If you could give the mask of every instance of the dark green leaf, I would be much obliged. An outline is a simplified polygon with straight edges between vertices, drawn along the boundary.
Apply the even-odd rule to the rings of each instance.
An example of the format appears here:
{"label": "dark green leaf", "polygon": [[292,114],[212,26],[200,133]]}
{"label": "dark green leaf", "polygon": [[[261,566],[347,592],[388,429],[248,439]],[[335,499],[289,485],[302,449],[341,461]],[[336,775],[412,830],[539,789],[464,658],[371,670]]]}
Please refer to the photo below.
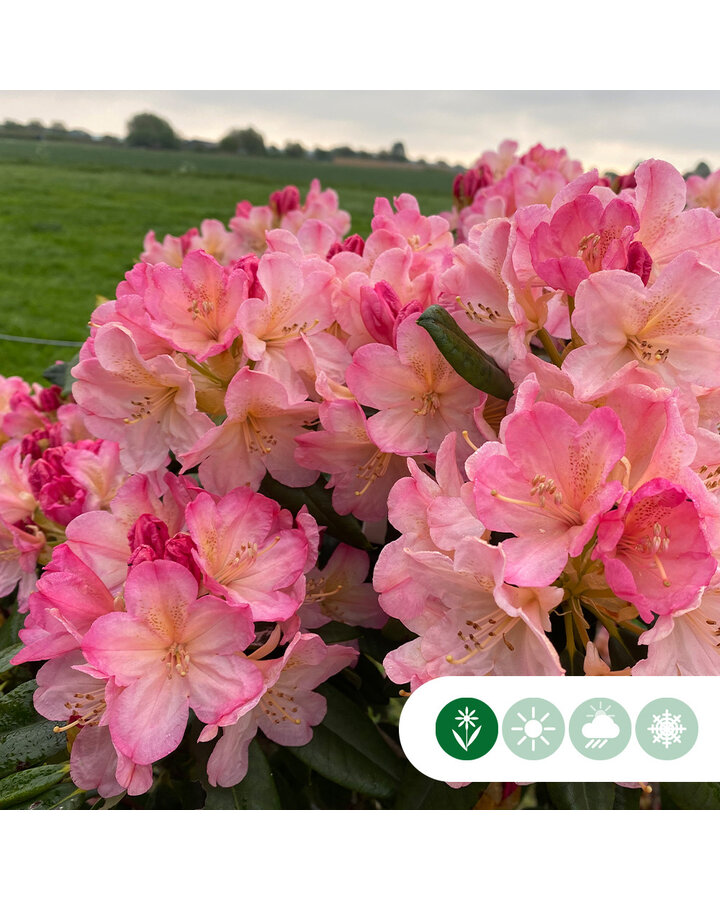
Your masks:
{"label": "dark green leaf", "polygon": [[76,353],[71,360],[58,362],[50,366],[42,373],[44,378],[54,385],[61,387],[63,396],[69,396],[72,390],[72,386],[75,380],[71,373],[71,369],[79,362],[79,354]]}
{"label": "dark green leaf", "polygon": [[456,810],[473,808],[487,785],[482,783],[475,783],[462,788],[454,789],[445,783],[429,778],[408,764],[407,770],[396,799],[395,809],[451,809]]}
{"label": "dark green leaf", "polygon": [[281,809],[280,801],[271,769],[264,754],[257,741],[250,743],[248,772],[245,777],[239,784],[229,788],[213,787],[205,787],[207,797],[204,809]]}
{"label": "dark green leaf", "polygon": [[53,732],[54,723],[38,715],[34,708],[32,700],[36,682],[31,681],[21,685],[0,699],[0,778],[22,768],[42,762],[56,755],[66,746],[66,737],[62,734],[57,734]]}
{"label": "dark green leaf", "polygon": [[0,809],[16,806],[24,801],[38,796],[62,780],[69,771],[69,764],[56,764],[54,765],[46,765],[12,774],[0,780]]}
{"label": "dark green leaf", "polygon": [[331,781],[348,788],[376,797],[388,797],[393,794],[402,775],[402,763],[374,724],[363,710],[331,686],[325,685],[318,691],[328,698],[328,712],[322,724],[314,728],[314,736],[310,743],[302,747],[291,748],[291,752],[313,769]]}
{"label": "dark green leaf", "polygon": [[11,664],[10,660],[21,650],[23,646],[22,642],[18,642],[0,651],[0,674],[11,670],[14,668]]}
{"label": "dark green leaf", "polygon": [[32,724],[0,735],[0,777],[4,776],[21,768],[42,762],[56,755],[66,746],[66,737],[62,734],[53,733],[53,723],[43,718]]}
{"label": "dark green leaf", "polygon": [[0,649],[4,649],[18,642],[18,632],[23,626],[25,615],[18,612],[15,605],[11,611],[7,619],[0,627]]}
{"label": "dark green leaf", "polygon": [[281,484],[267,474],[261,483],[260,492],[296,514],[304,505],[320,526],[326,526],[328,534],[342,542],[361,549],[370,550],[372,546],[363,533],[359,521],[352,515],[339,516],[332,507],[332,491],[328,491],[322,478],[312,485],[304,488],[292,488]]}
{"label": "dark green leaf", "polygon": [[[660,787],[660,795],[663,806],[673,806],[679,809],[700,809],[715,810],[720,809],[720,783],[710,782],[694,782],[688,783],[675,782],[671,783],[662,783]],[[666,804],[666,800],[670,800],[672,804]]]}
{"label": "dark green leaf", "polygon": [[556,809],[613,809],[615,797],[615,783],[595,782],[587,783],[548,783],[547,787],[550,798]]}
{"label": "dark green leaf", "polygon": [[358,638],[360,631],[357,627],[338,622],[330,622],[314,630],[323,640],[327,644],[349,641]]}
{"label": "dark green leaf", "polygon": [[337,689],[326,683],[316,690],[327,699],[327,714],[322,724],[342,739],[349,743],[395,779],[400,780],[403,774],[403,760],[392,748],[378,728],[361,708]]}
{"label": "dark green leaf", "polygon": [[55,809],[62,810],[79,808],[85,804],[86,792],[79,790],[73,783],[62,783],[33,798],[11,807],[13,809],[37,809],[46,810]]}
{"label": "dark green leaf", "polygon": [[508,400],[512,397],[514,389],[512,381],[490,356],[481,349],[462,329],[444,307],[437,305],[432,305],[419,316],[417,324],[427,330],[440,351],[456,372],[475,388],[501,400]]}
{"label": "dark green leaf", "polygon": [[0,698],[0,734],[37,722],[38,716],[33,705],[33,695],[38,684],[33,680],[24,683]]}

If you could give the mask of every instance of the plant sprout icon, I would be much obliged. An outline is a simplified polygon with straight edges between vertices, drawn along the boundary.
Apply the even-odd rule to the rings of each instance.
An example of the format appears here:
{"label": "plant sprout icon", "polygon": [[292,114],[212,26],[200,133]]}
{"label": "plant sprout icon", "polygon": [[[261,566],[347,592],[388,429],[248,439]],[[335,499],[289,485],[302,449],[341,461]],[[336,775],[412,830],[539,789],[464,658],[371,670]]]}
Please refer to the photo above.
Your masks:
{"label": "plant sprout icon", "polygon": [[582,727],[582,736],[589,739],[584,749],[599,749],[605,746],[609,741],[619,736],[621,728],[613,721],[615,716],[607,711],[613,707],[610,703],[604,710],[600,700],[598,709],[591,705],[592,712],[585,715],[593,720]]}
{"label": "plant sprout icon", "polygon": [[465,736],[464,741],[460,732],[453,730],[452,733],[459,744],[466,752],[480,732],[483,725],[479,725],[469,736],[469,728],[474,726],[478,719],[476,715],[476,710],[469,711],[469,707],[467,705],[463,714],[462,709],[458,709],[458,716],[455,717],[460,724],[460,729],[464,724]]}
{"label": "plant sprout icon", "polygon": [[544,725],[545,720],[552,714],[549,710],[539,718],[536,718],[536,708],[533,704],[529,717],[524,716],[520,711],[515,714],[523,721],[523,725],[517,726],[512,726],[509,730],[523,733],[516,746],[520,746],[530,739],[532,752],[536,751],[536,743],[539,739],[547,746],[551,745],[544,735],[545,732],[553,732],[557,729],[553,726]]}

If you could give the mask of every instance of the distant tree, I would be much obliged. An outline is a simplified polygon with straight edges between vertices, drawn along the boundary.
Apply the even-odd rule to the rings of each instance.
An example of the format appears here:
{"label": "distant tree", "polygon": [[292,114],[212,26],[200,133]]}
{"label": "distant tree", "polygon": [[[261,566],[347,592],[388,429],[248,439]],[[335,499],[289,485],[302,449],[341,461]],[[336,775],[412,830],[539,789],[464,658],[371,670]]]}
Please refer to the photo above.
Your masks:
{"label": "distant tree", "polygon": [[180,141],[170,123],[156,115],[149,113],[136,114],[128,123],[126,142],[129,146],[146,147],[160,149],[172,149],[180,146]]}
{"label": "distant tree", "polygon": [[335,148],[331,151],[334,156],[342,158],[352,158],[358,155],[356,151],[347,145],[343,145]]}
{"label": "distant tree", "polygon": [[294,158],[304,158],[307,154],[305,148],[298,142],[294,142],[288,141],[284,148],[284,153],[287,157]]}
{"label": "distant tree", "polygon": [[318,147],[313,151],[314,159],[325,162],[329,162],[333,160],[333,155],[332,151]]}
{"label": "distant tree", "polygon": [[241,129],[234,129],[227,133],[219,142],[219,147],[223,152],[239,153],[251,156],[262,156],[266,155],[267,151],[262,134],[252,127]]}
{"label": "distant tree", "polygon": [[61,121],[54,121],[50,126],[50,130],[57,132],[66,132],[67,128],[65,124]]}
{"label": "distant tree", "polygon": [[401,161],[407,161],[407,158],[403,142],[398,141],[393,144],[390,151],[390,158],[394,160]]}

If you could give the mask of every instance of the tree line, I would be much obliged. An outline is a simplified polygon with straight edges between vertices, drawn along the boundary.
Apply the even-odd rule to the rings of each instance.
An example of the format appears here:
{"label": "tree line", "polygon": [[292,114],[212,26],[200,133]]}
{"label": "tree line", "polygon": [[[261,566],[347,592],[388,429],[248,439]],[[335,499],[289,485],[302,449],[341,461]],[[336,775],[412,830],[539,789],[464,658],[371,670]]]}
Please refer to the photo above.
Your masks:
{"label": "tree line", "polygon": [[[396,162],[409,162],[403,142],[397,141],[388,149],[375,152],[355,149],[347,145],[325,148],[319,147],[307,148],[297,141],[289,140],[281,147],[266,143],[263,135],[253,127],[232,128],[218,142],[182,139],[168,121],[152,113],[138,113],[129,120],[125,137],[121,138],[111,135],[95,136],[82,129],[69,129],[61,122],[54,122],[48,127],[36,119],[24,124],[8,119],[0,125],[0,137],[92,143],[123,144],[132,147],[155,149],[181,149],[199,152],[221,152],[255,157],[272,156],[283,156],[296,159],[309,158],[322,161],[331,161],[335,159],[371,159]],[[425,160],[419,159],[412,162],[426,164]]]}

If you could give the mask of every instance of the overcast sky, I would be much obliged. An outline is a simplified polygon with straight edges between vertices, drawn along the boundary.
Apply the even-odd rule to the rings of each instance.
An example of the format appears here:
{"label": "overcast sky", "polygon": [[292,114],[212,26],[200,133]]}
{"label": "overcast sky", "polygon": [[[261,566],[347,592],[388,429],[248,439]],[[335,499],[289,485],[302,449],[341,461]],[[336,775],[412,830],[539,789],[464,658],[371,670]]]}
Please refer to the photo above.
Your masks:
{"label": "overcast sky", "polygon": [[563,146],[586,166],[621,171],[650,156],[662,157],[685,171],[703,159],[713,168],[720,168],[720,91],[204,91],[0,91],[0,119],[62,121],[70,128],[83,128],[94,133],[124,135],[126,122],[136,112],[149,111],[167,118],[183,137],[217,140],[231,128],[252,125],[263,133],[267,143],[283,144],[294,139],[309,147],[347,145],[376,152],[402,140],[410,158],[444,159],[451,163],[471,164],[483,150],[495,147],[504,137],[518,140],[521,150],[539,141],[551,147]]}

